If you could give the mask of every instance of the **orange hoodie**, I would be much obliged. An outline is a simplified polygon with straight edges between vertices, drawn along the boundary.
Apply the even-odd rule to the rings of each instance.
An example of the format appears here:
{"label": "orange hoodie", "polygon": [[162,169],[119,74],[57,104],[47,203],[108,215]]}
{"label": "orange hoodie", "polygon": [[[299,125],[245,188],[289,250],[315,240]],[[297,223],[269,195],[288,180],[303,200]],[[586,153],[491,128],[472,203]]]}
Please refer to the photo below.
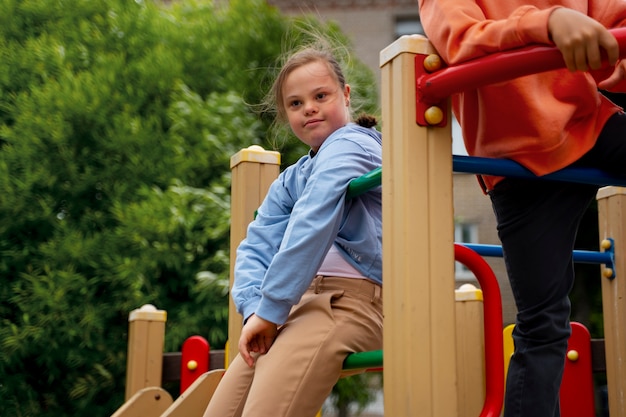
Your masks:
{"label": "orange hoodie", "polygon": [[[621,110],[597,91],[596,83],[590,73],[574,72],[563,69],[518,78],[505,82],[489,85],[457,94],[452,97],[453,110],[462,127],[463,136],[468,153],[474,156],[514,159],[537,175],[545,175],[571,164],[592,148],[608,117]],[[626,0],[531,0],[419,0],[420,16],[428,38],[448,65],[455,65],[478,57],[535,44],[553,45],[548,35],[548,18],[557,7],[567,7],[584,13],[610,28],[626,26]],[[490,189],[502,178],[485,176],[486,187]]]}

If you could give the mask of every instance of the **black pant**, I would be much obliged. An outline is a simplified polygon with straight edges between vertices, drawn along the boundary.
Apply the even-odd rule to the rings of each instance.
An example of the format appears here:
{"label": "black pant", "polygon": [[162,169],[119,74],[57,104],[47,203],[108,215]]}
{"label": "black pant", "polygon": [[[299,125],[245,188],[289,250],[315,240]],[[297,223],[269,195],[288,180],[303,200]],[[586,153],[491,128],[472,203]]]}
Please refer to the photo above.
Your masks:
{"label": "black pant", "polygon": [[[587,185],[530,179],[507,178],[495,186],[490,195],[498,225],[498,232],[503,248],[505,263],[518,311],[514,333],[515,353],[511,359],[507,378],[505,412],[505,417],[556,417],[560,416],[558,399],[570,329],[569,323],[570,307],[568,295],[573,285],[574,275],[572,253],[579,223],[586,209],[595,196],[598,187]],[[616,175],[626,176],[626,114],[620,113],[610,118],[593,148],[573,165],[598,168]]]}

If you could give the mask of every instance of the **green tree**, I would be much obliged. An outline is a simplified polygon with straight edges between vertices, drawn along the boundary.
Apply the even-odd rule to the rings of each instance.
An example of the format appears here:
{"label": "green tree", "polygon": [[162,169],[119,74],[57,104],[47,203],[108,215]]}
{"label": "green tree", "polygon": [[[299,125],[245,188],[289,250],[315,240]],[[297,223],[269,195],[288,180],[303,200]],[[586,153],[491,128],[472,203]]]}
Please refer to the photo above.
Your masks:
{"label": "green tree", "polygon": [[335,386],[330,397],[331,403],[337,412],[337,417],[347,417],[351,415],[351,409],[356,406],[356,415],[360,415],[364,411],[365,407],[375,399],[376,392],[381,389],[382,381],[382,374],[372,374],[364,373],[354,375],[341,379]]}
{"label": "green tree", "polygon": [[[259,0],[231,1],[228,6],[188,1],[169,8],[157,7],[153,2],[118,0],[0,0],[0,219],[0,416],[26,416],[109,415],[123,402],[128,312],[148,302],[168,311],[166,351],[179,350],[184,339],[193,334],[205,335],[213,347],[223,347],[226,337],[230,184],[229,159],[235,151],[255,143],[270,147],[266,134],[269,119],[257,116],[247,104],[259,102],[284,38],[296,23]],[[302,154],[303,148],[292,140],[279,149],[286,155]],[[370,75],[357,68],[358,80],[375,85]],[[362,86],[365,100],[375,104],[375,93]],[[336,34],[336,26],[323,28]]]}

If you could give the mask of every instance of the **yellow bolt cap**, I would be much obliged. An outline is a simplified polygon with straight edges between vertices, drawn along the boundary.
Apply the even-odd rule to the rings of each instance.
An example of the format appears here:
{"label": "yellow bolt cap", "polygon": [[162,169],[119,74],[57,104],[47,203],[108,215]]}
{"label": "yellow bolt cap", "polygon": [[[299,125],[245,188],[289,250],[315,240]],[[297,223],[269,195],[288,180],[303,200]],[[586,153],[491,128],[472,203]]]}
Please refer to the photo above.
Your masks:
{"label": "yellow bolt cap", "polygon": [[432,72],[436,71],[440,69],[442,65],[442,62],[440,56],[436,54],[429,54],[425,59],[423,63],[424,69],[428,72]]}
{"label": "yellow bolt cap", "polygon": [[437,125],[443,121],[443,116],[444,118],[443,112],[439,107],[435,106],[431,106],[425,111],[424,116],[425,119],[428,124],[433,125]]}

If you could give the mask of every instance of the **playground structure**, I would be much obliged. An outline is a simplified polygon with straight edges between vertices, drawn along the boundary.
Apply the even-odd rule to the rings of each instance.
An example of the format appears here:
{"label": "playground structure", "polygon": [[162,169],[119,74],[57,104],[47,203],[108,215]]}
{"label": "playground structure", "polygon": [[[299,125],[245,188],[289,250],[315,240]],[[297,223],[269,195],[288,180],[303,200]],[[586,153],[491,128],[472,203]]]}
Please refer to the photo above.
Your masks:
{"label": "playground structure", "polygon": [[[467,403],[464,362],[460,354],[459,341],[463,336],[459,334],[454,294],[454,263],[455,255],[452,192],[452,180],[453,164],[451,146],[449,96],[461,89],[564,66],[556,48],[536,47],[490,57],[453,68],[438,69],[434,50],[426,38],[417,35],[401,38],[381,52],[383,141],[383,255],[385,288],[384,297],[385,330],[383,347],[385,415],[400,417],[423,415],[436,417],[465,416]],[[626,286],[621,280],[626,274],[626,264],[622,256],[612,255],[626,244],[626,191],[624,182],[597,172],[592,176],[606,186],[597,193],[601,246],[604,252],[586,255],[602,265],[602,285],[609,406],[611,417],[626,417],[626,334]],[[250,148],[235,155],[232,160],[231,280],[234,251],[271,181],[278,175],[280,159],[276,153]],[[177,404],[190,404],[198,386],[209,381],[214,385],[221,375],[220,371],[203,375],[163,413],[142,415],[178,415],[171,409]],[[493,380],[488,372],[485,389],[487,397],[480,416],[498,416],[502,398],[489,400],[490,389],[501,384],[502,373]],[[240,334],[241,318],[230,304],[229,340],[237,340]],[[461,168],[474,173],[503,174],[502,167],[484,167],[484,160],[470,158],[463,163],[477,162],[479,168]],[[569,170],[554,175],[555,179],[575,181],[587,178]],[[621,56],[626,55],[626,30],[613,30],[621,46]],[[511,175],[529,175],[522,168],[513,165]],[[231,346],[225,357],[232,358],[236,353],[236,346]],[[375,183],[378,172],[365,180]],[[405,320],[409,314],[421,320]],[[121,413],[121,408],[114,416],[133,415]],[[367,362],[356,367],[371,365]]]}
{"label": "playground structure", "polygon": [[[126,389],[126,402],[112,417],[140,416],[145,417],[167,416],[172,417],[184,416],[188,417],[201,416],[223,374],[226,363],[224,351],[211,351],[207,341],[199,336],[191,336],[183,343],[182,352],[162,354],[165,331],[166,312],[151,305],[145,305],[129,314],[129,338]],[[483,290],[470,285],[455,291],[457,322],[459,338],[457,347],[458,361],[464,365],[461,394],[466,400],[467,416],[475,416],[482,406],[485,395],[485,388],[475,381],[485,379],[485,370],[489,377],[486,387],[493,409],[499,409],[503,391],[503,351],[500,295],[497,281],[488,264],[475,252],[461,245],[455,245],[455,258],[476,274]],[[344,370],[382,371],[382,350],[351,354],[344,363]],[[180,397],[174,402],[171,395],[160,386],[165,381],[180,381]],[[489,343],[483,343],[483,317],[487,317],[484,334],[488,334]],[[483,291],[487,296],[487,300],[483,305]],[[493,358],[485,364],[485,356]]]}
{"label": "playground structure", "polygon": [[[453,281],[453,227],[451,138],[449,124],[450,113],[448,97],[458,91],[523,75],[564,67],[559,51],[549,47],[534,47],[512,52],[498,54],[455,67],[439,69],[426,59],[437,54],[426,38],[415,36],[400,39],[381,52],[383,143],[383,257],[385,290],[384,295],[384,383],[385,415],[405,417],[424,415],[439,417],[461,415],[463,404],[458,403],[457,384],[457,363],[448,359],[455,356],[455,332],[454,301],[451,296]],[[611,417],[626,416],[626,364],[622,358],[626,353],[626,338],[623,332],[626,319],[626,288],[620,278],[626,272],[623,258],[618,256],[614,265],[615,278],[602,278],[609,405]],[[624,188],[606,187],[598,192],[600,240],[612,238],[618,252],[624,243]],[[626,55],[625,30],[613,30],[621,46],[621,56]],[[420,320],[405,320],[409,313]],[[435,71],[430,75],[424,66]]]}

